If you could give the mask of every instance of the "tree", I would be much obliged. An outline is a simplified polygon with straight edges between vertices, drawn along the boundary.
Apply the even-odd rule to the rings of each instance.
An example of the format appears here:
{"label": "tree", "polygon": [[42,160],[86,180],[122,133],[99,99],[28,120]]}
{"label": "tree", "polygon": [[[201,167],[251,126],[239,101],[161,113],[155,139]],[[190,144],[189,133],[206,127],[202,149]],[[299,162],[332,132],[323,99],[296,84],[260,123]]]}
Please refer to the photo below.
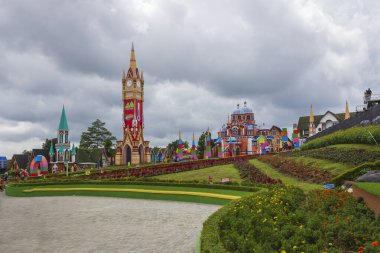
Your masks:
{"label": "tree", "polygon": [[53,142],[49,139],[46,139],[44,143],[42,143],[42,149],[49,150],[50,150],[51,142]]}
{"label": "tree", "polygon": [[105,122],[102,122],[102,121],[98,119],[94,121],[90,127],[88,127],[87,131],[82,133],[80,143],[80,148],[83,149],[91,150],[101,148],[105,148],[107,153],[111,153],[111,149],[114,147],[114,143],[112,142],[116,140],[116,139],[112,134],[105,126]]}

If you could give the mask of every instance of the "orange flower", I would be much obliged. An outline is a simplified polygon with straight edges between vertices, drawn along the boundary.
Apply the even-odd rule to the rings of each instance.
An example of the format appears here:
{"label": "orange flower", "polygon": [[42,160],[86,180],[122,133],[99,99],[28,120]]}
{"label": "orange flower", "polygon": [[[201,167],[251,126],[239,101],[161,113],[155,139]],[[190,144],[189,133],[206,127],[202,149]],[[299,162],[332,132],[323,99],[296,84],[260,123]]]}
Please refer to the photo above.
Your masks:
{"label": "orange flower", "polygon": [[366,248],[364,246],[360,246],[358,249],[360,251],[362,251]]}
{"label": "orange flower", "polygon": [[379,241],[375,240],[377,241],[372,242],[372,246],[375,247],[377,247],[379,243]]}

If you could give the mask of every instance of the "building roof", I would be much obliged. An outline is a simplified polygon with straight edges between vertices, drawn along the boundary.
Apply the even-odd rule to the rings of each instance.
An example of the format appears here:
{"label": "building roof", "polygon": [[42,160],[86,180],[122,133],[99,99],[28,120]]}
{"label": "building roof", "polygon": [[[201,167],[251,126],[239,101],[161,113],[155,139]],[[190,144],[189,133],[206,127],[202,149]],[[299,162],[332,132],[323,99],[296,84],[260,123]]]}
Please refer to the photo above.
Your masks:
{"label": "building roof", "polygon": [[27,169],[28,164],[29,160],[29,156],[25,154],[15,154],[13,157],[17,163],[19,167],[19,168],[23,169]]}
{"label": "building roof", "polygon": [[61,114],[60,122],[59,123],[58,130],[63,130],[67,131],[69,130],[66,116],[65,111],[65,110],[64,106],[63,106]]}
{"label": "building roof", "polygon": [[[345,116],[345,113],[340,113],[336,114],[331,112],[332,111],[327,111],[325,114],[321,115],[314,115],[315,125],[316,127],[320,122],[320,121],[327,113],[331,113],[332,114],[340,121],[344,120]],[[309,127],[309,120],[310,116],[303,116],[299,118],[298,124],[298,128],[299,130],[308,129]],[[356,113],[355,112],[351,112],[353,113],[350,113],[350,117],[355,117]]]}

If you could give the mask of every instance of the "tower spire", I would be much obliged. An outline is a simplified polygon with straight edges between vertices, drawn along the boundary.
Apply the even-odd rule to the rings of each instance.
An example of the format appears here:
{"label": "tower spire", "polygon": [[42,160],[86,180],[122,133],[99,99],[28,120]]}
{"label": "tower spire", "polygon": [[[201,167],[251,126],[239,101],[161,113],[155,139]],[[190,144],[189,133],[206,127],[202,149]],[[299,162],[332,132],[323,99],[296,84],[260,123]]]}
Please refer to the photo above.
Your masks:
{"label": "tower spire", "polygon": [[136,61],[134,49],[134,45],[132,41],[132,47],[130,55],[130,67],[135,74],[135,72],[137,67],[136,66]]}
{"label": "tower spire", "polygon": [[350,114],[347,99],[346,101],[345,116],[345,120],[350,118]]}
{"label": "tower spire", "polygon": [[64,104],[62,109],[60,121],[59,123],[58,130],[63,130],[67,131],[69,130],[66,116],[65,111]]}

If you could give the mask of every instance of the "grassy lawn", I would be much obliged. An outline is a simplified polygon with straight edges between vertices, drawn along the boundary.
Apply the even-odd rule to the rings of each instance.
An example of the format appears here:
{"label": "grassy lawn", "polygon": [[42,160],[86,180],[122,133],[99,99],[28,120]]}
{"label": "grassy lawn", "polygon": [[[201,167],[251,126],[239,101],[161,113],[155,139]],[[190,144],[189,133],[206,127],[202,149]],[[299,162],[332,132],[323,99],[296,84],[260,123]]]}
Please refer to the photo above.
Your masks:
{"label": "grassy lawn", "polygon": [[368,192],[380,197],[380,183],[378,182],[373,182],[375,183],[369,182],[355,182],[354,184],[358,186],[360,188]]}
{"label": "grassy lawn", "polygon": [[196,180],[201,181],[208,181],[208,177],[211,176],[214,182],[220,182],[222,177],[229,177],[232,182],[236,182],[240,183],[241,179],[239,174],[237,170],[232,163],[227,165],[223,165],[210,167],[202,169],[195,170],[177,173],[156,176],[152,177],[161,180],[165,180],[188,181]]}
{"label": "grassy lawn", "polygon": [[144,199],[167,200],[191,202],[222,205],[227,203],[231,200],[210,197],[185,195],[164,194],[133,192],[102,191],[82,191],[78,190],[72,191],[40,191],[27,193],[22,191],[27,189],[40,188],[113,188],[136,189],[153,190],[176,191],[181,191],[196,192],[209,193],[222,194],[236,196],[245,196],[253,193],[250,192],[237,191],[231,190],[202,188],[184,187],[158,186],[132,185],[107,185],[85,184],[68,184],[66,185],[33,186],[19,186],[7,187],[6,192],[7,195],[17,197],[53,196],[95,196],[118,197]]}
{"label": "grassy lawn", "polygon": [[334,147],[340,149],[359,149],[369,151],[376,151],[380,152],[380,146],[373,145],[359,144],[339,144],[335,145],[327,146],[329,147]]}
{"label": "grassy lawn", "polygon": [[285,175],[272,168],[271,166],[256,159],[252,160],[250,160],[250,164],[251,163],[257,168],[269,176],[275,179],[281,179],[283,183],[297,187],[301,188],[302,189],[307,192],[308,191],[316,189],[322,189],[322,186],[317,184],[309,183],[300,181],[292,177],[288,176]]}
{"label": "grassy lawn", "polygon": [[351,167],[341,163],[336,163],[326,160],[313,158],[307,157],[290,157],[286,159],[291,159],[302,162],[307,165],[310,166],[315,166],[323,170],[327,171],[336,176],[344,173],[351,169]]}

